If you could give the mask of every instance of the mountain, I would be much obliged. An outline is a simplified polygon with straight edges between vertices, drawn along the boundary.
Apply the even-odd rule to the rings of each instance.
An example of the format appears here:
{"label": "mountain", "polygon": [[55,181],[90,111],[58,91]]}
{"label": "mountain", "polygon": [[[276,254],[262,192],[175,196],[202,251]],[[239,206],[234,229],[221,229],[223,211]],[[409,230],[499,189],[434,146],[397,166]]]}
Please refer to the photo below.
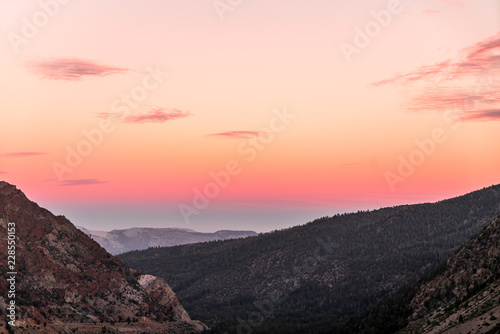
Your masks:
{"label": "mountain", "polygon": [[243,238],[258,235],[253,231],[237,231],[223,230],[212,233],[203,233],[194,231],[190,229],[172,228],[134,228],[115,230],[109,232],[89,230],[83,227],[77,226],[77,227],[97,242],[110,253],[114,255],[134,250],[141,250],[153,247],[163,247],[210,241]]}
{"label": "mountain", "polygon": [[414,205],[406,205],[372,211],[324,217],[304,225],[244,239],[211,242],[130,252],[119,256],[125,263],[133,268],[164,278],[169,282],[190,314],[208,324],[215,332],[290,333],[342,333],[345,322],[368,311],[372,307],[429,274],[472,236],[476,234],[500,213],[500,186],[497,185],[444,201]]}
{"label": "mountain", "polygon": [[420,334],[435,333],[468,333],[472,334],[481,333],[500,333],[500,217],[498,217],[479,234],[464,245],[447,262],[443,270],[431,280],[421,285],[409,305],[412,313],[409,325],[399,333],[416,333]]}
{"label": "mountain", "polygon": [[8,327],[16,333],[96,333],[113,332],[119,329],[132,333],[199,333],[207,327],[199,321],[192,321],[170,287],[163,279],[150,275],[144,275],[125,266],[121,261],[104,250],[101,246],[75,227],[63,216],[55,216],[31,201],[16,187],[5,182],[0,182],[0,249],[9,255],[0,257],[0,276],[5,279],[0,280],[0,321],[16,320],[9,324],[3,323],[3,328]]}
{"label": "mountain", "polygon": [[341,333],[388,334],[394,333],[401,334],[466,334],[500,334],[500,215],[476,235],[458,249],[450,258],[429,275],[421,279],[417,284],[406,287],[393,296],[381,302],[364,314],[350,319],[343,326]]}

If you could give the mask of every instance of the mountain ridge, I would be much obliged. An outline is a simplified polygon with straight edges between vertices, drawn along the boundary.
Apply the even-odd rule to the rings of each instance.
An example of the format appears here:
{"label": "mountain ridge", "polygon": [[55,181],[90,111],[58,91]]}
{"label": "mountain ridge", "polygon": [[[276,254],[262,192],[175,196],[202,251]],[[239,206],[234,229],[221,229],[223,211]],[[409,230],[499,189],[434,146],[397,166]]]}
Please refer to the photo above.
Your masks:
{"label": "mountain ridge", "polygon": [[106,252],[104,248],[88,237],[63,216],[56,216],[29,200],[24,193],[11,184],[1,181],[0,186],[0,247],[6,250],[8,245],[13,257],[8,264],[7,257],[0,258],[0,276],[14,279],[12,281],[0,280],[0,313],[4,322],[7,318],[7,305],[15,304],[13,323],[5,326],[18,333],[54,333],[70,331],[77,333],[95,333],[104,331],[103,327],[112,328],[127,328],[132,333],[146,332],[161,333],[168,331],[174,333],[198,333],[207,328],[203,323],[191,319],[168,284],[162,279],[155,276],[145,275],[125,266],[122,261]]}

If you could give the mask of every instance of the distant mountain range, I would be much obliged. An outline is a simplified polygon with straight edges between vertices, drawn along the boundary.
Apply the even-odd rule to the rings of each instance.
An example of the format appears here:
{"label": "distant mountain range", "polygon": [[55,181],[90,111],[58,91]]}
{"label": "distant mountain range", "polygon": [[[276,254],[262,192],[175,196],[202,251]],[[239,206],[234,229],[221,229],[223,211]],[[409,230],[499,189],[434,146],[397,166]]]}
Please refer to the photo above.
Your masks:
{"label": "distant mountain range", "polygon": [[240,231],[222,230],[212,233],[204,233],[184,228],[134,228],[114,230],[109,232],[90,230],[80,226],[76,226],[81,230],[97,242],[110,253],[114,255],[135,250],[143,250],[152,247],[165,247],[209,241],[235,239],[258,235],[258,233],[251,231]]}
{"label": "distant mountain range", "polygon": [[[415,296],[408,292],[391,305],[392,313],[370,310],[402,290],[411,286],[437,269],[463,244],[479,232],[500,214],[500,186],[497,185],[444,201],[414,205],[405,205],[371,211],[323,217],[305,225],[244,239],[186,245],[129,252],[119,256],[128,266],[161,277],[169,282],[190,314],[208,324],[215,333],[231,332],[258,333],[390,333],[389,329],[403,329],[412,313],[406,305]],[[476,292],[483,284],[464,268],[466,276],[470,275],[469,289]],[[446,321],[449,309],[436,312],[437,318],[429,319],[430,323]],[[473,269],[488,278],[493,267],[480,268]],[[358,331],[361,323],[376,323],[364,331]],[[432,305],[432,301],[426,304],[426,297],[420,297],[424,307]],[[453,289],[451,283],[436,289]],[[498,262],[497,251],[492,249],[493,259]],[[487,256],[485,247],[477,259]],[[463,314],[464,322],[475,314]],[[414,321],[425,314],[416,312]],[[485,266],[495,266],[486,259]],[[359,319],[353,325],[350,319]],[[361,318],[366,312],[370,312],[367,317]]]}
{"label": "distant mountain range", "polygon": [[0,259],[0,333],[19,333],[198,333],[208,328],[203,323],[191,319],[168,284],[163,279],[150,275],[145,275],[127,267],[117,258],[111,255],[63,216],[56,216],[32,202],[16,187],[5,182],[0,182],[0,246],[3,255]]}

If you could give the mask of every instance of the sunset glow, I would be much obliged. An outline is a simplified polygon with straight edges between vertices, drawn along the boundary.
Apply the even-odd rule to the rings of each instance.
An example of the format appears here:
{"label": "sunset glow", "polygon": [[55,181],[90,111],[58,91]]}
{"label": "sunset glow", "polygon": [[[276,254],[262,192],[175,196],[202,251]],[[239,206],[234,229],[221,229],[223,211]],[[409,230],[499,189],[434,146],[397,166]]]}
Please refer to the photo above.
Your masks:
{"label": "sunset glow", "polygon": [[248,0],[222,12],[212,1],[44,1],[0,2],[0,32],[3,37],[0,55],[0,123],[0,178],[18,186],[33,200],[56,213],[66,215],[74,223],[88,228],[106,230],[135,226],[186,227],[201,231],[224,229],[251,229],[260,232],[301,224],[318,217],[349,211],[439,200],[500,183],[500,97],[500,9],[497,1],[438,0],[322,1]]}

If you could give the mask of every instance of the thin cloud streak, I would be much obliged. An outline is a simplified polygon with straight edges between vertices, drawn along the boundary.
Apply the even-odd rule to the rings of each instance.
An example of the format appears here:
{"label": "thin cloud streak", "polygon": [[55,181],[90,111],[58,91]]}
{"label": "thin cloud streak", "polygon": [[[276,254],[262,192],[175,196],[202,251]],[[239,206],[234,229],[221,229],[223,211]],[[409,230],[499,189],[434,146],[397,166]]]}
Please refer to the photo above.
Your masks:
{"label": "thin cloud streak", "polygon": [[187,117],[193,115],[188,111],[183,111],[173,108],[169,108],[155,107],[148,111],[142,113],[138,113],[133,115],[122,115],[114,113],[102,112],[97,114],[97,117],[104,119],[108,119],[126,123],[142,124],[147,123],[163,123],[169,121]]}
{"label": "thin cloud streak", "polygon": [[464,120],[474,120],[485,121],[500,120],[500,109],[492,109],[490,110],[480,110],[472,112],[462,118]]}
{"label": "thin cloud streak", "polygon": [[248,139],[259,136],[262,132],[258,131],[228,131],[226,132],[222,132],[218,133],[210,134],[207,136],[214,137],[224,138],[233,139]]}
{"label": "thin cloud streak", "polygon": [[71,180],[67,180],[61,181],[60,187],[61,186],[77,186],[90,185],[101,184],[108,183],[105,181],[101,181],[97,179],[75,179]]}
{"label": "thin cloud streak", "polygon": [[[452,65],[451,60],[447,60],[442,62],[432,65],[423,66],[414,71],[403,74],[397,74],[391,78],[372,83],[371,85],[376,87],[389,84],[396,84],[394,83],[406,84],[416,82],[446,73],[450,69]],[[451,75],[451,72],[448,74]]]}
{"label": "thin cloud streak", "polygon": [[48,153],[40,152],[12,152],[8,153],[0,154],[0,157],[13,158],[20,158],[27,157],[38,156],[47,154]]}
{"label": "thin cloud streak", "polygon": [[72,58],[58,58],[60,59],[55,59],[35,61],[28,62],[27,65],[33,72],[51,80],[77,81],[85,77],[99,77],[128,72],[129,69],[102,65],[95,62]]}
{"label": "thin cloud streak", "polygon": [[187,117],[191,115],[189,112],[184,112],[180,110],[176,109],[155,108],[145,113],[141,114],[127,116],[122,122],[129,123],[134,123],[138,124],[147,123],[163,123],[167,121],[174,120]]}

